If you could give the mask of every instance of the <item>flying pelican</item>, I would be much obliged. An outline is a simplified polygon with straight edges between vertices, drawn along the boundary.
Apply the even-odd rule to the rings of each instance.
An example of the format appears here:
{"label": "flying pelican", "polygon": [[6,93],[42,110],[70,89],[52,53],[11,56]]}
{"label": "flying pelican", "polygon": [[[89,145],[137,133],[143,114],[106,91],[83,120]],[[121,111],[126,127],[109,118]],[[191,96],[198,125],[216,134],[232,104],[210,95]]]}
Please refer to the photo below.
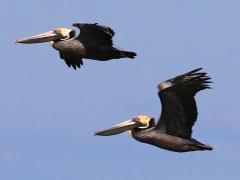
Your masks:
{"label": "flying pelican", "polygon": [[109,136],[118,134],[129,130],[130,133],[133,138],[138,141],[156,146],[170,151],[180,152],[197,151],[210,150],[214,149],[209,145],[206,145],[192,138],[192,128],[197,119],[197,108],[194,96],[200,91],[205,89],[209,89],[210,78],[203,72],[198,72],[203,68],[199,68],[187,73],[168,80],[159,84],[158,87],[158,94],[160,98],[162,106],[162,112],[158,122],[155,125],[155,119],[151,117],[143,115],[138,116],[112,127],[112,128],[101,131],[96,132],[95,135],[105,136]]}
{"label": "flying pelican", "polygon": [[98,25],[97,23],[92,24],[84,23],[75,23],[72,25],[80,29],[80,33],[77,37],[75,31],[71,29],[62,28],[58,28],[54,30],[45,33],[30,37],[18,40],[16,40],[16,43],[23,43],[27,44],[49,42],[52,46],[52,47],[59,51],[60,58],[65,60],[66,64],[70,67],[72,66],[74,69],[79,68],[83,63],[82,58],[97,60],[101,61],[105,61],[113,59],[125,58],[129,58],[133,59],[137,54],[134,52],[126,51],[122,49],[113,46],[113,42],[112,39],[115,33],[110,27]]}

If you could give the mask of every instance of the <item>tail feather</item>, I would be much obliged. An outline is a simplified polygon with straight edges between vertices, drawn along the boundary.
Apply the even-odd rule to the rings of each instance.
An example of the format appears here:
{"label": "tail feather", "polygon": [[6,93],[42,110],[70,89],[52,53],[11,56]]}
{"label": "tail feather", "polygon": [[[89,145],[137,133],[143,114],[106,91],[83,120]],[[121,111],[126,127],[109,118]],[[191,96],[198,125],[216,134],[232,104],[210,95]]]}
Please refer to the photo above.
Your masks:
{"label": "tail feather", "polygon": [[201,149],[199,150],[207,150],[212,151],[213,149],[214,148],[210,145],[204,144],[198,144],[200,145],[196,145]]}
{"label": "tail feather", "polygon": [[123,57],[131,58],[132,59],[136,57],[134,56],[138,55],[134,52],[128,51],[120,51],[120,56]]}

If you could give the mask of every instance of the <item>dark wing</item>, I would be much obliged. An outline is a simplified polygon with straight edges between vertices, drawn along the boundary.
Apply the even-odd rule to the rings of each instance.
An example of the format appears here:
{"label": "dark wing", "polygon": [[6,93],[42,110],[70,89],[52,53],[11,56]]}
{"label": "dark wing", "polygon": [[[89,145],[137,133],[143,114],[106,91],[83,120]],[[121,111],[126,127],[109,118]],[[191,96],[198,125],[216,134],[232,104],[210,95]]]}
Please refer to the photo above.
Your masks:
{"label": "dark wing", "polygon": [[113,45],[112,38],[113,37],[115,33],[110,27],[98,25],[97,23],[92,24],[84,23],[75,23],[72,25],[80,29],[80,33],[77,39],[84,43],[92,43],[90,42],[98,43],[102,45]]}
{"label": "dark wing", "polygon": [[83,66],[83,62],[81,57],[79,56],[74,55],[69,53],[67,53],[60,51],[59,54],[61,59],[64,59],[65,63],[69,66],[67,67],[71,67],[72,66],[76,71],[77,66],[79,69],[82,64]]}
{"label": "dark wing", "polygon": [[191,138],[192,128],[197,119],[197,115],[198,115],[196,103],[194,97],[196,93],[202,90],[210,88],[209,85],[211,78],[207,76],[205,72],[198,72],[203,69],[200,68],[166,81],[158,85],[158,90],[159,90],[158,94],[160,98],[162,106],[162,112],[158,123],[156,127],[158,129],[163,130],[167,133],[175,136],[187,138]]}

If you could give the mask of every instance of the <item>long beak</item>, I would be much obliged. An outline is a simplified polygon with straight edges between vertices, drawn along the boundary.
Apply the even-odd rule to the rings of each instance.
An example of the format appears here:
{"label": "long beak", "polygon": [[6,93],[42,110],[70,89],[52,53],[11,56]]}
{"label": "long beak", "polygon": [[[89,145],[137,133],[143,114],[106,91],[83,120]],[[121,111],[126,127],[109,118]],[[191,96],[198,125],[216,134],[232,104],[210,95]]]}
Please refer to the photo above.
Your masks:
{"label": "long beak", "polygon": [[49,32],[44,33],[34,36],[22,39],[16,40],[15,44],[16,43],[22,43],[29,44],[36,43],[40,43],[52,41],[64,38],[65,37],[60,34],[58,34],[53,31],[49,31]]}
{"label": "long beak", "polygon": [[132,129],[138,127],[143,126],[143,124],[142,123],[138,121],[134,121],[133,119],[129,120],[128,120],[121,123],[112,127],[112,128],[100,131],[98,131],[93,135],[105,136],[109,136],[119,134]]}

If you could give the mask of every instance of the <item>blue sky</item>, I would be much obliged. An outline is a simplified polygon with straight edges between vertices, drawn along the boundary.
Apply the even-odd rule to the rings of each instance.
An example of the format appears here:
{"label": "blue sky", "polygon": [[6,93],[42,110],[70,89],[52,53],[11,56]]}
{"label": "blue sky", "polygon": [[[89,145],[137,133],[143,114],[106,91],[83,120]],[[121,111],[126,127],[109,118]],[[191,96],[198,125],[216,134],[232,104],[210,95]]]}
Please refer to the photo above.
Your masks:
{"label": "blue sky", "polygon": [[[224,0],[200,1],[186,0],[154,1],[120,0],[122,1],[74,0],[50,1],[46,0],[38,1],[20,1],[2,0],[0,8],[1,30],[1,36],[0,47],[1,51],[0,72],[1,91],[0,98],[0,113],[1,117],[0,130],[0,180],[63,180],[67,179],[76,180],[82,179],[89,180],[129,180],[135,179],[142,180],[155,178],[164,180],[181,179],[187,180],[214,179],[222,180],[229,179],[236,179],[238,175],[240,157],[239,98],[240,37],[239,12],[240,2],[236,0],[222,1]],[[145,114],[158,118],[161,108],[157,93],[157,84],[165,80],[198,67],[202,67],[214,80],[213,89],[204,91],[197,95],[199,118],[197,123],[194,127],[193,137],[204,143],[212,144],[215,149],[211,152],[197,152],[180,154],[162,150],[149,145],[142,144],[130,138],[127,133],[121,135],[106,138],[93,136],[94,132],[110,126],[140,114]],[[71,23],[78,22],[95,22],[112,27],[116,33],[114,39],[115,45],[138,53],[137,59],[132,60],[126,59],[104,62],[85,60],[81,69],[76,71],[68,68],[58,56],[58,52],[51,48],[49,44],[25,45],[13,44],[16,39],[48,31],[57,27],[71,28]]]}

